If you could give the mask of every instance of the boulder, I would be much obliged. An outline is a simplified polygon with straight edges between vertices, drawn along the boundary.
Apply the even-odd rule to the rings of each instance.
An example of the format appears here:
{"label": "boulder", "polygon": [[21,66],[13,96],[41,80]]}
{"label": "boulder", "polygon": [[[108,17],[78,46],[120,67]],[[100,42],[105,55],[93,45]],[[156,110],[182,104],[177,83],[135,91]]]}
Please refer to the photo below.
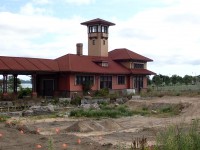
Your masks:
{"label": "boulder", "polygon": [[25,116],[38,115],[42,115],[49,114],[53,112],[54,112],[54,106],[52,105],[49,105],[45,106],[33,106],[29,108],[29,110],[22,111],[24,112],[22,113],[24,117]]}

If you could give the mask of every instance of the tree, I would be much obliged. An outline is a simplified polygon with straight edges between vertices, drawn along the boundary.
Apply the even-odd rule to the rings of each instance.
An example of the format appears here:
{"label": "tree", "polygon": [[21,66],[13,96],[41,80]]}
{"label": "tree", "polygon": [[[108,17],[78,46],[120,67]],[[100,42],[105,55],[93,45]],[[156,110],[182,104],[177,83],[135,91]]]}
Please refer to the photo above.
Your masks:
{"label": "tree", "polygon": [[183,82],[187,85],[192,83],[193,79],[193,77],[188,75],[185,75],[183,78]]}
{"label": "tree", "polygon": [[161,85],[162,83],[162,77],[161,79],[160,75],[155,75],[152,79],[152,81],[157,87]]}
{"label": "tree", "polygon": [[182,77],[181,77],[177,75],[172,75],[171,80],[172,84],[174,85],[178,83],[182,84],[183,82],[183,81]]}
{"label": "tree", "polygon": [[[7,81],[8,85],[8,91],[13,91],[14,87],[14,77],[12,76],[8,76],[8,83]],[[20,89],[21,85],[21,81],[18,77],[17,80],[17,87],[19,87]]]}

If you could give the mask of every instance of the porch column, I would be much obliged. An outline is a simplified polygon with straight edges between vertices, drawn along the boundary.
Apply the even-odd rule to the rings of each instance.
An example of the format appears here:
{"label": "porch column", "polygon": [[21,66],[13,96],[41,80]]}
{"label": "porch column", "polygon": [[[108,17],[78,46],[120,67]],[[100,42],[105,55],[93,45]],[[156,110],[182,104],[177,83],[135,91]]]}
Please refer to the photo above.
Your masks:
{"label": "porch column", "polygon": [[32,74],[32,96],[33,98],[37,98],[37,94],[36,81],[36,74]]}
{"label": "porch column", "polygon": [[3,74],[3,95],[7,95],[7,74]]}
{"label": "porch column", "polygon": [[13,76],[14,81],[13,85],[14,83],[13,89],[13,93],[16,94],[17,94],[17,76],[19,75],[15,74]]}

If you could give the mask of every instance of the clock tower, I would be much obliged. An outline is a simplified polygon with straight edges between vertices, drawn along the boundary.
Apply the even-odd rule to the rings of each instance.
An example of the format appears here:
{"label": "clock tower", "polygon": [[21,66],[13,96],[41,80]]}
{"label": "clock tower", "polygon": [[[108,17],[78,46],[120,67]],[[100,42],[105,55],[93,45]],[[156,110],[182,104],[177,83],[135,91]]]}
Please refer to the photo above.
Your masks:
{"label": "clock tower", "polygon": [[115,25],[114,23],[110,22],[97,18],[98,19],[95,19],[81,23],[81,25],[86,25],[88,29],[88,56],[93,56],[108,57],[108,33],[109,26],[111,26]]}

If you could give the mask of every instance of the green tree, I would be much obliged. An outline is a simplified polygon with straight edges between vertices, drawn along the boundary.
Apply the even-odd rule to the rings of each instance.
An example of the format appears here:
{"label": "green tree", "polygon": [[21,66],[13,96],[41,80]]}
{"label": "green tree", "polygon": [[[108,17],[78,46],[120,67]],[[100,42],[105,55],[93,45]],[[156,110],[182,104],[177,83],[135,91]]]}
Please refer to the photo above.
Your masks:
{"label": "green tree", "polygon": [[186,75],[183,77],[183,81],[186,85],[191,84],[192,84],[193,78],[192,76]]}
{"label": "green tree", "polygon": [[176,75],[172,75],[171,80],[172,84],[174,85],[178,83],[182,84],[183,82],[183,78],[180,76]]}
{"label": "green tree", "polygon": [[[14,77],[12,76],[8,76],[8,83],[7,81],[8,85],[8,91],[13,91],[14,87]],[[21,81],[18,77],[17,80],[17,87],[21,88]]]}
{"label": "green tree", "polygon": [[155,75],[154,77],[153,75],[152,81],[157,87],[161,85],[162,83],[162,79],[160,75]]}

